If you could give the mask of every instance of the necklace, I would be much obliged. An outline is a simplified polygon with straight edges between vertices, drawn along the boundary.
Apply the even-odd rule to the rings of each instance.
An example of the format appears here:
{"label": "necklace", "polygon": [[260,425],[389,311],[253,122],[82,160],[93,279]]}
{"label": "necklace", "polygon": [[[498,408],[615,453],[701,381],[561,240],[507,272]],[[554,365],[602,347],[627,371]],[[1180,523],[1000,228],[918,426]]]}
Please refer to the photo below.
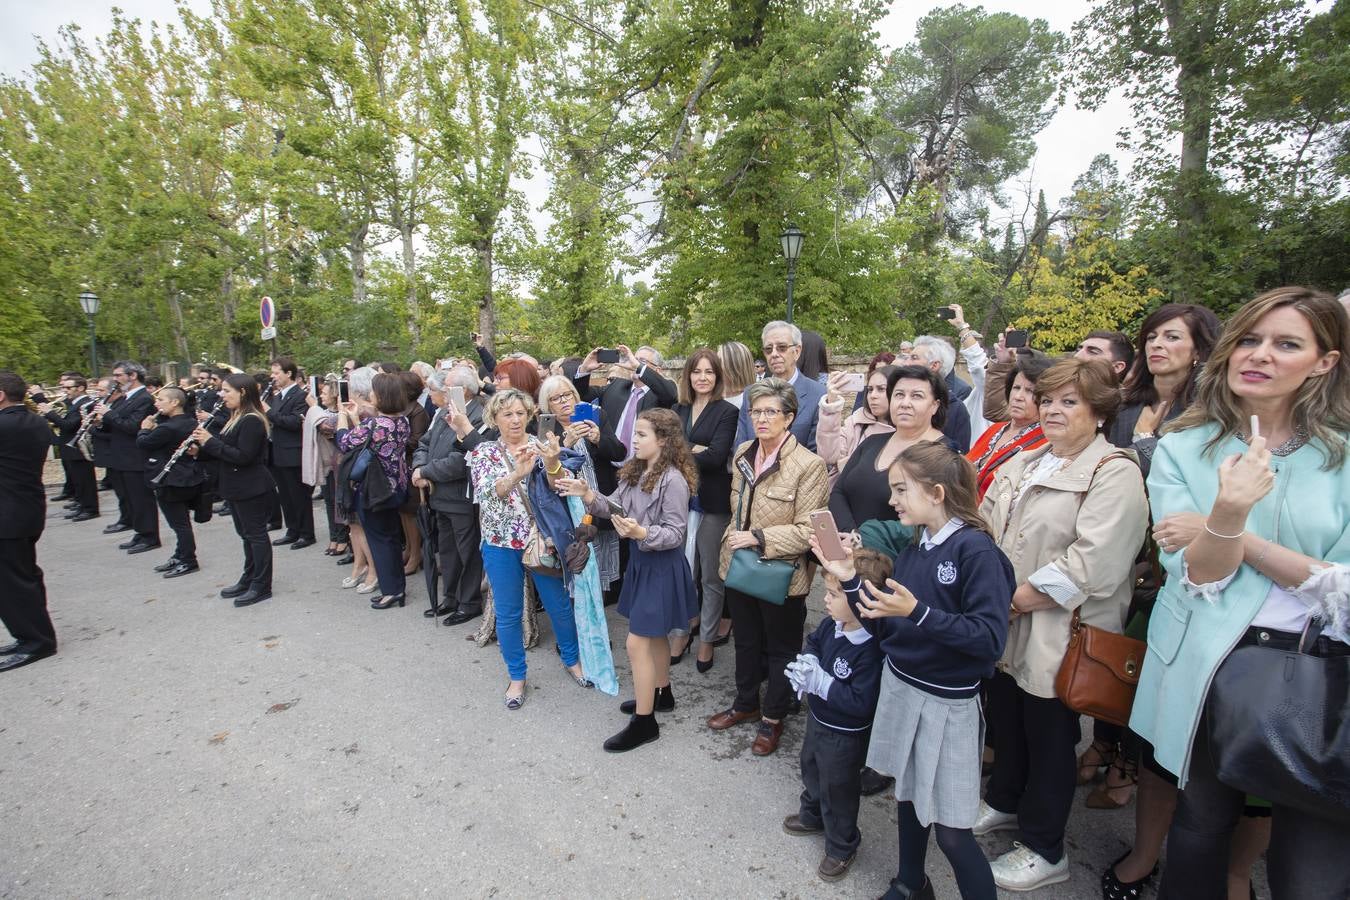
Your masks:
{"label": "necklace", "polygon": [[[1269,448],[1267,452],[1276,457],[1286,457],[1295,452],[1307,443],[1309,439],[1309,435],[1305,427],[1300,426],[1295,428],[1290,438],[1278,446]],[[1239,433],[1238,437],[1245,444],[1250,444],[1251,435]]]}

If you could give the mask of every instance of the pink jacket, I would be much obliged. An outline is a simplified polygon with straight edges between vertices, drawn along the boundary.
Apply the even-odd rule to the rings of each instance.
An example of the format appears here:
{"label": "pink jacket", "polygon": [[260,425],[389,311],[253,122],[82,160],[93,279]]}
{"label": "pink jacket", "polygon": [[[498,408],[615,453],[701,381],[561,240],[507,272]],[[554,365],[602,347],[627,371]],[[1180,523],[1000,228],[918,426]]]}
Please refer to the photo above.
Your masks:
{"label": "pink jacket", "polygon": [[817,428],[817,455],[823,458],[826,464],[831,489],[852,453],[863,439],[874,434],[891,433],[895,430],[889,423],[879,421],[873,416],[865,405],[852,412],[847,418],[843,417],[842,410],[832,411],[823,398],[820,404]]}

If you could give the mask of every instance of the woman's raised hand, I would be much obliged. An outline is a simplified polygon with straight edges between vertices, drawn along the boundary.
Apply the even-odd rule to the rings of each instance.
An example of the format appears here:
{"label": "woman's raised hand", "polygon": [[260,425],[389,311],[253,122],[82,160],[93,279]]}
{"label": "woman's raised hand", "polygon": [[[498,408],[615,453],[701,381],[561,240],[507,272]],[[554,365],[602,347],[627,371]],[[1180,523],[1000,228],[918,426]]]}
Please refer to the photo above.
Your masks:
{"label": "woman's raised hand", "polygon": [[1246,513],[1274,487],[1274,473],[1270,465],[1271,455],[1267,449],[1265,437],[1258,434],[1253,436],[1246,452],[1231,456],[1223,461],[1219,468],[1219,489],[1215,504],[1217,509],[1239,513],[1245,518]]}
{"label": "woman's raised hand", "polygon": [[521,479],[527,477],[537,461],[539,453],[535,445],[529,445],[516,452],[516,463],[514,471],[515,475]]}
{"label": "woman's raised hand", "polygon": [[560,495],[569,496],[584,497],[589,489],[589,485],[583,478],[560,475],[554,482],[554,486]]}

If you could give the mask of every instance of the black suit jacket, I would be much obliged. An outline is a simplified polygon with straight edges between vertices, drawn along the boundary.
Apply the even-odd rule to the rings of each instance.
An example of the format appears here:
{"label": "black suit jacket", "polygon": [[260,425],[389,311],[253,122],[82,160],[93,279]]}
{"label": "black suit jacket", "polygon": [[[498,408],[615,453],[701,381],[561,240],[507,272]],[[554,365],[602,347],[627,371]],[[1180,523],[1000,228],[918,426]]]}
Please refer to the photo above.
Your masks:
{"label": "black suit jacket", "polygon": [[235,427],[209,439],[202,449],[205,454],[220,460],[217,491],[218,495],[224,500],[247,499],[274,490],[275,484],[267,467],[268,440],[265,426],[257,416],[248,415],[241,418]]}
{"label": "black suit jacket", "polygon": [[[633,386],[631,379],[613,380],[598,390],[590,387],[590,374],[573,376],[573,382],[583,400],[599,404],[601,412],[601,442],[593,451],[598,486],[603,493],[612,493],[617,487],[615,463],[622,463],[627,455],[627,450],[617,436],[617,427],[629,400]],[[671,409],[677,401],[676,385],[651,367],[642,369],[641,379],[648,389],[638,403],[637,413],[656,407]]]}
{"label": "black suit jacket", "polygon": [[58,432],[53,438],[53,443],[57,447],[60,459],[64,461],[84,461],[84,457],[78,449],[67,446],[78,431],[82,422],[82,414],[87,407],[95,401],[87,395],[81,395],[68,402],[67,411],[64,415],[54,410],[45,415],[46,419],[58,428]]}
{"label": "black suit jacket", "polygon": [[0,409],[0,539],[36,538],[41,535],[45,522],[45,492],[42,481],[43,469],[51,443],[51,429],[45,420],[21,405]]}
{"label": "black suit jacket", "polygon": [[305,392],[298,383],[288,389],[284,397],[273,397],[267,416],[272,425],[271,436],[271,465],[283,467],[301,467],[302,429],[303,421],[308,409]]}
{"label": "black suit jacket", "polygon": [[690,446],[699,445],[708,448],[693,454],[699,472],[698,503],[703,512],[714,514],[730,514],[731,475],[728,462],[735,448],[735,438],[739,414],[738,408],[725,400],[717,400],[706,407],[691,429],[690,425],[691,405],[679,404],[674,408],[683,426],[686,439]]}
{"label": "black suit jacket", "polygon": [[[197,423],[193,416],[181,415],[168,419],[161,420],[154,429],[140,431],[137,440],[137,446],[146,454],[145,473],[147,484],[162,471],[168,460],[187,437],[195,430]],[[195,460],[191,463],[184,462],[189,459],[185,454],[175,466],[175,473],[181,464],[185,469],[190,465],[195,465]]]}
{"label": "black suit jacket", "polygon": [[144,454],[135,444],[141,429],[141,423],[146,417],[154,414],[154,400],[147,388],[142,388],[131,395],[115,402],[104,416],[99,430],[108,435],[109,441],[106,460],[103,464],[106,468],[119,471],[140,472],[144,470],[145,464]]}

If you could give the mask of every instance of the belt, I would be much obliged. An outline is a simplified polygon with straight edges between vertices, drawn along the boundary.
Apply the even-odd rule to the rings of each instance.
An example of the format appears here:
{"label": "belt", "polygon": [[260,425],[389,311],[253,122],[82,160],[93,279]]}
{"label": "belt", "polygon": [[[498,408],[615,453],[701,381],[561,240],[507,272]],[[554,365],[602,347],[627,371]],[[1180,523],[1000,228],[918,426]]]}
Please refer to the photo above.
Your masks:
{"label": "belt", "polygon": [[[1279,650],[1298,651],[1301,636],[1295,633],[1253,626],[1247,629],[1237,646],[1261,646]],[[1306,651],[1309,655],[1320,657],[1338,657],[1350,655],[1350,646],[1324,635],[1319,637],[1309,645]]]}

